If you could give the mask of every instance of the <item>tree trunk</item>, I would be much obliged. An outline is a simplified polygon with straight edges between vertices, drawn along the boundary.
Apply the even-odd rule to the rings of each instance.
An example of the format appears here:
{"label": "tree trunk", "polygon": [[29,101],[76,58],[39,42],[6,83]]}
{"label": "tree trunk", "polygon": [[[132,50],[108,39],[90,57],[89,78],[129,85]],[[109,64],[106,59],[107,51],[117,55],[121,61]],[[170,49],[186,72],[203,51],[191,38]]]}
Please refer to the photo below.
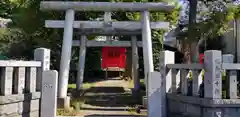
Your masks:
{"label": "tree trunk", "polygon": [[197,55],[196,52],[196,47],[197,47],[195,43],[197,40],[196,36],[195,35],[196,30],[195,27],[196,22],[197,6],[197,0],[189,0],[190,5],[189,12],[189,18],[188,33],[188,39],[190,43],[190,45],[188,45],[189,50],[190,54],[189,53],[189,58],[191,61],[191,63],[195,61],[195,56]]}
{"label": "tree trunk", "polygon": [[191,59],[190,56],[191,58],[190,53],[190,45],[188,41],[186,40],[183,41],[182,51],[184,54],[184,63],[189,63],[187,64],[191,63]]}
{"label": "tree trunk", "polygon": [[191,43],[190,51],[191,55],[190,53],[191,58],[191,62],[194,63],[198,62],[198,54],[199,56],[198,51],[197,46],[198,48],[197,43],[198,45],[197,40],[195,40],[195,41]]}

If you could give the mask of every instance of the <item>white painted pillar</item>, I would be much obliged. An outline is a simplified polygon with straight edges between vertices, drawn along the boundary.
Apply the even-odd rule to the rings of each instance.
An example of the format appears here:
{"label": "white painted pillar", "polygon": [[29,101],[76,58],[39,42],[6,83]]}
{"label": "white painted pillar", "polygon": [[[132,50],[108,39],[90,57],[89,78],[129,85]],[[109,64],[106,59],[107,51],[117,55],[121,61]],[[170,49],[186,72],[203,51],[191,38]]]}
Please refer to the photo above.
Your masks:
{"label": "white painted pillar", "polygon": [[66,11],[65,21],[64,28],[64,32],[62,48],[61,58],[60,65],[59,81],[58,96],[58,97],[63,98],[65,98],[67,95],[67,89],[69,73],[70,66],[71,54],[72,45],[73,31],[74,13],[75,12],[71,9],[70,9]]}
{"label": "white painted pillar", "polygon": [[140,86],[140,80],[138,76],[138,51],[137,42],[137,38],[136,36],[132,36],[131,38],[132,42],[132,76],[134,80],[134,88],[135,92],[137,90],[139,90]]}
{"label": "white painted pillar", "polygon": [[150,15],[148,11],[143,11],[141,14],[142,30],[142,39],[143,51],[144,65],[145,81],[147,81],[147,77],[149,72],[153,72],[154,70],[153,64],[152,47],[151,29],[150,26]]}
{"label": "white painted pillar", "polygon": [[81,36],[80,46],[79,57],[79,61],[78,66],[79,64],[78,69],[77,78],[77,82],[76,84],[77,90],[80,90],[83,82],[84,76],[85,61],[86,53],[86,47],[87,37],[85,36]]}

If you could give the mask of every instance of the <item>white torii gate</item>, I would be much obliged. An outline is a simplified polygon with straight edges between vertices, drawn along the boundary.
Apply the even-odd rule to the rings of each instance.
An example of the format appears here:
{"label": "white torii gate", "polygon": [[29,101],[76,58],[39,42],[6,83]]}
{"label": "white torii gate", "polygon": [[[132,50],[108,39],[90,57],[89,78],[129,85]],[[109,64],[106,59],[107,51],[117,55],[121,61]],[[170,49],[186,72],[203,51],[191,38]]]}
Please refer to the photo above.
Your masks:
{"label": "white torii gate", "polygon": [[[59,98],[66,98],[67,94],[67,89],[69,73],[69,68],[71,56],[71,51],[72,45],[77,46],[81,45],[80,48],[80,68],[83,68],[80,71],[82,76],[83,74],[85,57],[86,50],[86,46],[119,46],[126,47],[133,46],[142,45],[144,58],[144,67],[145,79],[149,72],[154,72],[153,64],[152,47],[151,32],[151,28],[153,29],[168,28],[169,23],[165,22],[154,22],[150,23],[149,11],[170,11],[175,7],[163,3],[155,2],[150,3],[148,2],[142,3],[134,2],[136,3],[124,2],[115,2],[117,3],[109,2],[73,2],[51,1],[42,1],[40,5],[40,10],[62,10],[66,11],[65,21],[53,20],[47,20],[44,25],[49,28],[64,28],[64,32],[61,57],[58,94]],[[119,11],[132,11],[141,12],[141,22],[127,21],[129,22],[113,22],[106,20],[104,22],[98,21],[74,21],[74,11],[102,11],[106,12]],[[85,34],[86,35],[103,35],[107,36],[118,35],[127,35],[132,36],[133,44],[129,41],[121,41],[117,42],[111,41],[102,42],[92,41],[87,41]],[[81,43],[73,41],[73,28],[78,28],[81,35]],[[142,44],[140,42],[136,42],[135,36],[142,34]]]}

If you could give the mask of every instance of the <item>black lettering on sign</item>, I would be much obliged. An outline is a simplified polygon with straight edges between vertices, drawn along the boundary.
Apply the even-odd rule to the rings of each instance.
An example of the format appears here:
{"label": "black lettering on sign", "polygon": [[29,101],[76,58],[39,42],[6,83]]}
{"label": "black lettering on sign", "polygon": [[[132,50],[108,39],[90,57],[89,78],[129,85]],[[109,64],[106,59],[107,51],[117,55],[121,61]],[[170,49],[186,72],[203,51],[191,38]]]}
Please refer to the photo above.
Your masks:
{"label": "black lettering on sign", "polygon": [[220,71],[221,69],[221,60],[220,59],[216,59],[215,62],[216,67],[216,71]]}
{"label": "black lettering on sign", "polygon": [[218,79],[222,78],[221,77],[221,72],[216,72],[215,77]]}
{"label": "black lettering on sign", "polygon": [[52,85],[47,83],[44,83],[44,87],[47,88],[52,88]]}
{"label": "black lettering on sign", "polygon": [[220,89],[215,89],[215,94],[218,95],[220,94]]}

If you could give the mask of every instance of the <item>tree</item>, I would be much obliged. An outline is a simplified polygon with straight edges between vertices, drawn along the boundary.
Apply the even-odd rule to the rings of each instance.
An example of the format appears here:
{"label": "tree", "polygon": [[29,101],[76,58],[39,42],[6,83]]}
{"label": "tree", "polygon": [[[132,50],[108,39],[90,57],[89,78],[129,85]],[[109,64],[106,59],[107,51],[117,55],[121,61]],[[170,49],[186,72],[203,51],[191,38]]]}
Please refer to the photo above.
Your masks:
{"label": "tree", "polygon": [[[232,1],[228,0],[220,0],[216,1],[212,0],[199,0],[198,3],[198,4],[196,15],[197,16],[195,26],[194,24],[195,29],[191,29],[190,29],[192,27],[192,23],[188,23],[186,24],[191,27],[190,28],[188,28],[191,30],[186,30],[180,33],[180,37],[188,40],[187,42],[189,43],[196,42],[200,39],[213,39],[217,38],[227,32],[229,29],[228,25],[230,21],[231,21],[239,17],[239,13],[240,13],[238,4],[234,4]],[[185,18],[189,16],[189,11],[187,7],[186,10],[187,8]],[[186,37],[187,34],[191,35],[191,34],[195,36]],[[187,3],[188,3],[188,1],[184,1]],[[189,5],[186,6],[189,7]]]}
{"label": "tree", "polygon": [[[234,19],[238,18],[240,13],[240,6],[236,4],[229,0],[220,0],[216,1],[212,0],[199,0],[197,10],[197,19],[195,35],[196,35],[197,39],[201,38],[203,36],[208,38],[213,37],[215,37],[225,33],[229,29],[228,25],[229,21],[231,21]],[[186,12],[188,12],[187,9]]]}
{"label": "tree", "polygon": [[[195,38],[194,33],[196,31],[194,26],[196,23],[197,6],[197,4],[198,0],[189,0],[189,21],[188,25],[189,23],[188,28],[189,30],[188,35],[189,41],[190,39],[193,40],[197,40],[193,38]],[[196,61],[195,60],[194,56],[196,55],[196,47],[197,43],[193,41],[190,45],[190,50],[189,50],[191,54],[190,53],[190,58],[188,59],[192,62]]]}

